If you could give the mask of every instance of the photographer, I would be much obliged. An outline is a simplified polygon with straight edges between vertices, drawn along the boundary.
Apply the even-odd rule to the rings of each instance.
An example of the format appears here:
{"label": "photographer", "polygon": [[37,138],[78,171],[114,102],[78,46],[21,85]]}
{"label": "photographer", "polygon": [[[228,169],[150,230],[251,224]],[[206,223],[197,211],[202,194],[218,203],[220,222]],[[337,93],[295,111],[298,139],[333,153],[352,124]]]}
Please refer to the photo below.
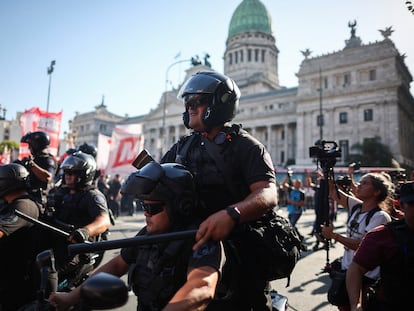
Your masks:
{"label": "photographer", "polygon": [[[330,192],[329,190],[330,197],[343,207],[349,210],[349,217],[347,223],[346,235],[341,235],[335,232],[332,223],[328,226],[322,226],[322,235],[327,239],[333,239],[346,247],[341,262],[341,267],[342,271],[346,271],[351,263],[354,254],[362,239],[368,231],[377,226],[391,221],[390,215],[384,210],[386,201],[391,193],[392,187],[390,180],[380,173],[369,173],[363,176],[356,189],[356,197],[352,196],[337,188],[332,179],[329,180]],[[364,291],[379,277],[379,267],[367,272],[364,279]],[[349,300],[338,306],[338,310],[350,310]]]}

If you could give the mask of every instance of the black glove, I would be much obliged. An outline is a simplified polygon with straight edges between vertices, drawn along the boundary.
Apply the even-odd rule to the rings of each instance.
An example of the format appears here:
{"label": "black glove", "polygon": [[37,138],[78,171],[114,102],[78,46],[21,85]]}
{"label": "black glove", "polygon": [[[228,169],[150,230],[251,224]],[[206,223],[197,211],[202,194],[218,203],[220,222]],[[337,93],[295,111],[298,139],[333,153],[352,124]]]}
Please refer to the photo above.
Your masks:
{"label": "black glove", "polygon": [[70,238],[70,240],[73,240],[77,242],[78,243],[82,243],[88,240],[90,236],[89,231],[85,228],[77,228],[72,234]]}

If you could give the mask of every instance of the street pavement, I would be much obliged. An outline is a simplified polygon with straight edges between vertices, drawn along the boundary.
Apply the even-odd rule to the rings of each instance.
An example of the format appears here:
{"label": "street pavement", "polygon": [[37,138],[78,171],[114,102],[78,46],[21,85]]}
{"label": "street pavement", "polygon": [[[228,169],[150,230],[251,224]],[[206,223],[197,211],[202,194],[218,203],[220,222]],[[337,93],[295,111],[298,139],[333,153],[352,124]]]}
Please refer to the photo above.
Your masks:
{"label": "street pavement", "polygon": [[[312,248],[316,242],[316,238],[308,235],[311,231],[315,216],[314,211],[307,209],[302,215],[297,224],[298,229],[305,238],[305,242],[308,247],[308,251],[302,252],[302,257],[298,262],[291,276],[290,282],[290,286],[286,287],[287,283],[287,279],[276,280],[272,282],[272,288],[280,294],[288,297],[288,310],[299,311],[333,311],[338,308],[327,303],[327,292],[330,282],[328,274],[323,272],[328,262],[331,262],[342,255],[343,251],[343,246],[339,244],[334,244],[330,247],[328,253],[324,248],[313,252]],[[122,213],[116,220],[116,224],[111,229],[111,234],[108,239],[112,240],[133,237],[145,224],[145,219],[142,212],[138,212],[133,216],[128,216]],[[336,232],[341,233],[345,233],[346,211],[339,210],[335,224]],[[124,306],[114,310],[132,311],[136,310],[136,296],[130,291],[128,303]],[[106,250],[103,261],[104,263],[119,254],[119,249],[114,250]],[[281,214],[287,216],[286,208],[281,208]],[[126,275],[122,278],[126,282]]]}

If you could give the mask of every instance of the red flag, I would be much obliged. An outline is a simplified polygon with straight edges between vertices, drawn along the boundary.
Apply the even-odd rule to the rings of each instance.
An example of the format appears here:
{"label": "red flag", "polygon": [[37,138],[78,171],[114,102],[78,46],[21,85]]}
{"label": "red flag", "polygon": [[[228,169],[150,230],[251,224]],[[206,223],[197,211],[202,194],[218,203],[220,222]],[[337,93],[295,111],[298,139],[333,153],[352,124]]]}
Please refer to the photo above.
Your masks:
{"label": "red flag", "polygon": [[[56,157],[58,153],[60,131],[61,129],[62,112],[56,113],[44,111],[36,107],[24,111],[20,118],[20,120],[22,131],[22,136],[28,132],[41,131],[46,133],[50,136],[50,141],[49,152]],[[21,159],[31,154],[26,143],[20,143],[20,149],[19,158]]]}

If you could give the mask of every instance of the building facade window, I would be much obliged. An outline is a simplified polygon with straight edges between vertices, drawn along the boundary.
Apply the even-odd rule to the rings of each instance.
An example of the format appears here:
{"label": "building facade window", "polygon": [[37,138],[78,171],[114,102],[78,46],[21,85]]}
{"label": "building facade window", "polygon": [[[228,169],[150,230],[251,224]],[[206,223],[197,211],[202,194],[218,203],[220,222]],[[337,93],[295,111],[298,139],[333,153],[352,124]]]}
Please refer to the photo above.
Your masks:
{"label": "building facade window", "polygon": [[248,62],[251,62],[252,60],[252,50],[250,49],[248,49]]}
{"label": "building facade window", "polygon": [[364,121],[373,121],[373,109],[365,109],[364,112]]}
{"label": "building facade window", "polygon": [[349,141],[347,140],[339,140],[339,146],[341,150],[341,159],[343,163],[344,163],[349,156]]}
{"label": "building facade window", "polygon": [[373,69],[369,71],[369,80],[371,81],[375,81],[376,79],[376,69]]}
{"label": "building facade window", "polygon": [[[283,129],[281,132],[281,140],[284,140],[285,138],[285,132]],[[283,161],[282,160],[282,162],[283,162]]]}
{"label": "building facade window", "polygon": [[232,57],[232,53],[229,53],[229,65],[232,65],[233,61]]}
{"label": "building facade window", "polygon": [[343,79],[343,84],[344,82],[343,86],[345,87],[349,85],[350,85],[350,76],[347,72],[347,74],[344,74]]}
{"label": "building facade window", "polygon": [[244,52],[242,49],[240,52],[240,62],[243,62],[244,60]]}
{"label": "building facade window", "polygon": [[339,122],[340,124],[344,124],[348,123],[347,112],[341,112],[339,115]]}
{"label": "building facade window", "polygon": [[323,115],[318,115],[317,117],[316,124],[317,122],[317,126],[323,126],[324,124],[324,120]]}
{"label": "building facade window", "polygon": [[255,49],[255,62],[258,62],[259,58],[259,49]]}
{"label": "building facade window", "polygon": [[328,87],[328,79],[326,76],[324,79],[324,88],[327,89]]}
{"label": "building facade window", "polygon": [[265,55],[266,51],[264,50],[260,51],[262,52],[261,55],[261,60],[263,64],[265,61]]}

